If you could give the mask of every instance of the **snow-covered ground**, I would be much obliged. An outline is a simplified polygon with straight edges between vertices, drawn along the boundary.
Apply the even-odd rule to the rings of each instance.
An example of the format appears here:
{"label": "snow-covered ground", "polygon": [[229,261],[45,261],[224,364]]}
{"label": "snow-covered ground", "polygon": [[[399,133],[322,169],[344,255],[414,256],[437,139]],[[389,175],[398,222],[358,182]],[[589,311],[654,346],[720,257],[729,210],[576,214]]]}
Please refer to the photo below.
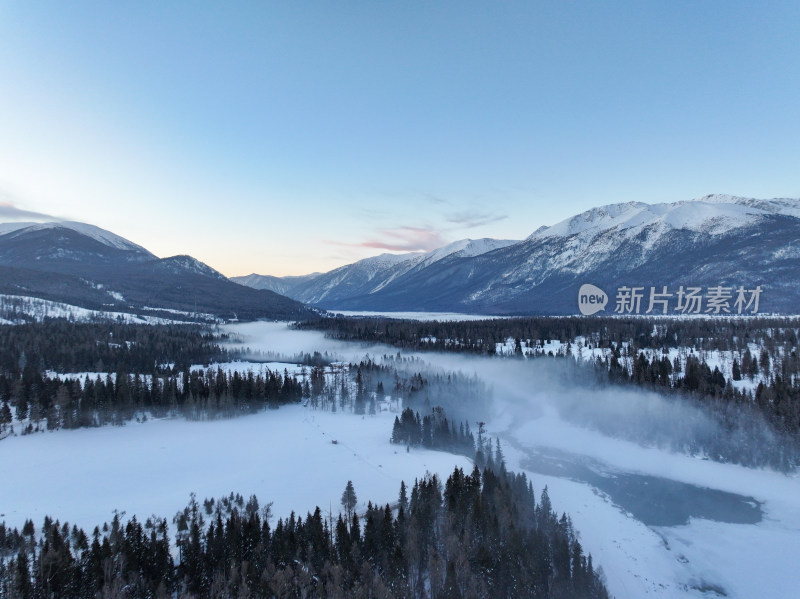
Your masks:
{"label": "snow-covered ground", "polygon": [[351,311],[332,310],[331,314],[352,317],[376,317],[403,320],[428,321],[459,321],[486,320],[502,318],[508,318],[504,316],[498,316],[441,312],[399,312]]}
{"label": "snow-covered ground", "polygon": [[191,371],[210,371],[215,372],[219,369],[226,373],[230,374],[237,372],[244,374],[251,372],[255,375],[264,375],[270,372],[277,373],[283,375],[285,370],[291,375],[300,377],[304,372],[309,373],[311,369],[310,367],[287,362],[265,362],[233,361],[232,362],[214,363],[207,366],[201,365],[192,365]]}
{"label": "snow-covered ground", "polygon": [[[707,350],[684,347],[671,347],[666,349],[666,353],[660,349],[643,349],[635,353],[622,355],[618,360],[630,373],[633,369],[633,364],[639,352],[643,353],[649,361],[658,360],[666,356],[672,365],[677,360],[681,367],[680,372],[675,372],[672,376],[677,379],[682,377],[686,370],[687,358],[692,355],[702,362],[706,362],[711,370],[717,367],[726,379],[732,379],[734,360],[741,365],[744,351],[730,350]],[[539,353],[556,356],[565,356],[568,352],[577,361],[589,363],[599,359],[604,360],[611,357],[612,351],[609,347],[599,347],[580,335],[568,342],[553,340],[545,340],[538,343],[521,340],[520,345],[523,355],[530,356]],[[768,371],[761,370],[753,377],[742,375],[741,380],[731,381],[734,389],[754,391],[760,383],[768,384],[776,372],[780,372],[780,364],[773,363]],[[496,343],[495,350],[497,355],[506,356],[514,355],[516,350],[516,339],[510,338],[503,343]],[[762,348],[759,344],[751,342],[746,345],[752,356],[757,359]],[[436,339],[429,336],[428,343],[434,343]]]}
{"label": "snow-covered ground", "polygon": [[[426,353],[414,355],[437,368],[473,373],[493,386],[493,398],[487,398],[487,432],[500,436],[509,468],[528,472],[538,495],[546,484],[555,509],[570,513],[582,544],[605,573],[610,591],[619,599],[652,596],[662,598],[738,597],[794,597],[800,585],[796,559],[800,552],[800,478],[779,473],[708,461],[614,439],[563,421],[555,408],[569,391],[551,383],[546,377],[547,360],[504,360]],[[291,508],[302,513],[317,506],[337,512],[344,484],[351,479],[361,501],[394,502],[401,479],[409,483],[429,470],[446,476],[456,464],[470,469],[467,459],[444,453],[399,448],[388,443],[394,413],[384,412],[372,416],[319,412],[297,405],[244,417],[219,421],[152,420],[123,427],[40,433],[0,440],[0,474],[5,482],[0,488],[0,518],[17,527],[30,516],[38,523],[46,513],[88,527],[111,517],[114,508],[145,517],[153,513],[169,517],[182,508],[193,490],[199,499],[231,493],[257,494],[261,502],[274,501],[274,515],[285,516]],[[763,515],[749,524],[693,517],[687,523],[668,526],[648,524],[623,506],[624,501],[567,472],[541,474],[533,460],[543,452],[559,452],[591,464],[595,474],[614,481],[641,474],[685,484],[701,493],[728,492],[742,497],[743,505]],[[397,355],[395,347],[339,343],[312,331],[295,331],[280,323],[251,323],[224,326],[243,347],[289,356],[318,350],[346,361]],[[274,368],[274,364],[239,363],[243,369]],[[642,393],[634,398],[647,407],[650,397]],[[602,406],[600,395],[585,398]],[[677,505],[681,497],[664,497]]]}
{"label": "snow-covered ground", "polygon": [[586,483],[527,470],[537,489],[547,485],[554,506],[570,514],[585,550],[591,552],[595,564],[603,567],[610,590],[617,599],[630,599],[648,596],[668,598],[725,596],[746,599],[754,597],[793,597],[800,586],[800,576],[795,561],[800,552],[800,479],[766,470],[757,470],[669,453],[614,439],[567,424],[548,412],[521,422],[517,408],[506,412],[500,406],[500,413],[488,427],[490,433],[499,434],[505,442],[505,455],[511,469],[525,471],[531,456],[546,448],[555,448],[602,462],[606,476],[620,477],[630,473],[646,474],[754,498],[763,510],[763,520],[755,524],[729,523],[691,517],[689,524],[674,526],[650,526],[638,520],[605,493]]}
{"label": "snow-covered ground", "polygon": [[472,469],[467,459],[447,453],[416,449],[409,452],[388,442],[395,413],[385,412],[370,416],[323,412],[294,405],[228,420],[190,422],[180,419],[156,420],[115,427],[49,432],[9,438],[0,442],[0,460],[3,482],[0,492],[0,520],[18,528],[30,517],[38,527],[46,514],[89,529],[112,518],[114,509],[142,518],[155,514],[169,519],[187,504],[191,491],[200,499],[238,493],[246,497],[255,493],[262,504],[272,500],[274,517],[287,517],[292,509],[303,515],[317,507],[339,514],[341,494],[348,480],[352,480],[363,509],[367,501],[396,503],[401,480],[411,483],[429,471],[446,477],[455,466]]}
{"label": "snow-covered ground", "polygon": [[[592,554],[595,565],[604,569],[611,592],[619,599],[629,599],[650,596],[668,598],[731,597],[795,597],[800,581],[795,561],[800,552],[800,478],[766,470],[757,470],[680,455],[619,440],[565,422],[558,417],[555,405],[566,391],[550,383],[539,368],[546,368],[547,361],[490,360],[449,354],[423,353],[415,356],[437,367],[476,374],[494,386],[487,431],[502,438],[509,468],[528,472],[538,493],[547,484],[555,509],[571,514],[585,550]],[[547,449],[564,451],[601,464],[604,476],[623,477],[629,474],[646,474],[703,488],[754,498],[764,515],[756,524],[739,524],[692,517],[686,525],[656,526],[645,524],[591,484],[563,476],[544,475],[528,468],[532,454]],[[262,323],[230,327],[248,339],[254,349],[270,337],[294,353],[310,345],[352,361],[367,352],[374,356],[393,355],[398,350],[384,346],[367,346],[331,341],[306,330],[297,335],[280,325]],[[593,359],[597,349],[588,349],[585,339],[572,342],[571,352],[583,359]],[[728,377],[732,357],[722,354],[706,356],[710,363],[717,363]],[[544,351],[566,351],[566,344],[551,339]],[[513,340],[505,345],[513,350]]]}
{"label": "snow-covered ground", "polygon": [[[39,321],[49,318],[61,318],[68,319],[78,322],[91,322],[101,320],[112,320],[132,324],[144,324],[155,325],[185,322],[199,319],[209,322],[220,322],[217,318],[209,314],[182,312],[177,310],[161,310],[177,316],[173,319],[108,310],[93,310],[69,304],[34,297],[0,294],[0,314],[4,314],[13,318],[0,318],[0,324],[17,324],[25,321],[20,317],[24,316]],[[108,292],[116,299],[121,299],[120,295],[115,292]],[[144,310],[160,310],[156,308],[144,308]]]}

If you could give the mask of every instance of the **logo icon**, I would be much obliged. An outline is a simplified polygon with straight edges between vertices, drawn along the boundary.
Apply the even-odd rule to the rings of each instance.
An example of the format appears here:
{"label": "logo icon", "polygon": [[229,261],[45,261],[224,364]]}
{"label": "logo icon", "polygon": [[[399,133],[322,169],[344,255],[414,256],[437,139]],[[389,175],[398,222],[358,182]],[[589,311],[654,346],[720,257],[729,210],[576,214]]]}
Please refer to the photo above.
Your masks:
{"label": "logo icon", "polygon": [[608,302],[608,296],[603,290],[592,284],[584,284],[580,287],[578,297],[579,309],[582,314],[587,316],[592,315],[604,309]]}

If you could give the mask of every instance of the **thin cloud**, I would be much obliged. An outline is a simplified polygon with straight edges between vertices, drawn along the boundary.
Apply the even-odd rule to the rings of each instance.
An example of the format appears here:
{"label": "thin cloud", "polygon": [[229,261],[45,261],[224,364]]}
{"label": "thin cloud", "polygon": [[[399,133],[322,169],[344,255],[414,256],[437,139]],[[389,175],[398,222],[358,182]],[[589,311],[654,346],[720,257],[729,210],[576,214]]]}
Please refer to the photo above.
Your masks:
{"label": "thin cloud", "polygon": [[445,198],[429,193],[423,194],[423,198],[427,201],[431,203],[443,205],[452,205],[452,202]]}
{"label": "thin cloud", "polygon": [[448,243],[442,236],[440,232],[428,227],[411,227],[405,226],[392,229],[382,229],[378,231],[378,237],[358,243],[350,243],[331,241],[326,241],[326,243],[343,246],[368,248],[395,251],[428,251],[439,248]]}
{"label": "thin cloud", "polygon": [[[509,218],[504,214],[491,214],[474,210],[463,210],[449,214],[445,218],[445,222],[449,225],[438,229],[428,226],[417,227],[407,226],[379,229],[370,238],[360,242],[343,242],[326,239],[325,243],[342,247],[375,249],[388,251],[409,252],[422,251],[427,252],[443,247],[452,241],[445,236],[452,237],[454,233],[460,230],[470,229]],[[444,204],[447,200],[437,200]]]}
{"label": "thin cloud", "polygon": [[56,217],[46,214],[34,211],[25,210],[17,207],[15,203],[15,197],[7,191],[0,189],[0,219],[9,220],[43,220],[47,221],[60,220]]}
{"label": "thin cloud", "polygon": [[15,220],[35,219],[36,220],[58,220],[56,217],[38,212],[25,210],[18,208],[9,202],[0,201],[0,218],[4,219]]}
{"label": "thin cloud", "polygon": [[474,228],[509,218],[507,215],[496,215],[467,210],[454,213],[447,216],[447,221],[461,228]]}

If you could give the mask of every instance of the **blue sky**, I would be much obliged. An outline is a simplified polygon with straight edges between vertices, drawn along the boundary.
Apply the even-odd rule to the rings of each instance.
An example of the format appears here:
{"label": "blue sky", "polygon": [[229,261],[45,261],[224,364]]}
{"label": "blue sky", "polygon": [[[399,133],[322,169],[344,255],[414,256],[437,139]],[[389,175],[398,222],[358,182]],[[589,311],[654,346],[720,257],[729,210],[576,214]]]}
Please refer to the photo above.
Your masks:
{"label": "blue sky", "polygon": [[0,221],[51,216],[93,223],[122,235],[162,256],[188,253],[229,275],[257,273],[283,275],[322,271],[385,251],[428,249],[467,237],[523,238],[538,228],[595,206],[624,201],[665,202],[723,193],[757,197],[800,197],[800,3],[716,1],[620,2],[49,2],[0,0]]}

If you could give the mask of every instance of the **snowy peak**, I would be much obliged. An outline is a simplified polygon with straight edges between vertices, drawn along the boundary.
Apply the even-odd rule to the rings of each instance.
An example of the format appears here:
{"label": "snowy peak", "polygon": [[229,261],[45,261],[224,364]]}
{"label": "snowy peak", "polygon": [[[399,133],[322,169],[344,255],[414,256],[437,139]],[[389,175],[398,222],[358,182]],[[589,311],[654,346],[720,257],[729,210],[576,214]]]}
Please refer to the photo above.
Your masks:
{"label": "snowy peak", "polygon": [[[42,223],[0,223],[0,260],[10,261],[19,266],[23,266],[26,260],[34,260],[41,269],[57,263],[71,262],[70,271],[94,264],[115,265],[119,266],[120,262],[134,262],[149,267],[154,267],[171,274],[196,274],[222,280],[227,279],[222,274],[205,264],[188,255],[179,255],[160,259],[142,247],[115,234],[90,224],[67,221]],[[2,248],[14,243],[21,244],[16,246],[16,254],[3,255]]]}
{"label": "snowy peak", "polygon": [[578,289],[588,281],[607,291],[622,284],[676,288],[687,284],[704,286],[725,285],[770,288],[762,306],[764,311],[796,312],[800,294],[796,287],[800,265],[800,200],[785,198],[762,200],[726,195],[712,195],[693,200],[654,204],[630,202],[597,207],[547,227],[541,227],[523,242],[486,239],[457,241],[427,253],[385,254],[351,264],[306,281],[286,292],[291,297],[323,308],[337,310],[478,312],[488,314],[575,313]]}
{"label": "snowy peak", "polygon": [[712,194],[694,201],[700,202],[713,203],[735,204],[760,210],[767,213],[786,215],[800,218],[800,199],[784,198],[762,199],[747,198],[729,195],[716,194]]}
{"label": "snowy peak", "polygon": [[[424,255],[422,252],[411,252],[413,253],[399,254],[385,253],[358,261],[354,264],[359,264],[370,270],[377,271],[386,268],[390,268],[406,262],[411,261]],[[349,265],[342,268],[347,268],[353,265]]]}
{"label": "snowy peak", "polygon": [[490,251],[518,243],[518,240],[500,240],[488,238],[482,238],[477,240],[467,239],[460,240],[429,252],[425,255],[422,261],[425,264],[431,264],[449,256],[470,257],[481,255]]}
{"label": "snowy peak", "polygon": [[433,265],[443,264],[446,258],[471,258],[518,243],[513,240],[498,240],[485,238],[476,240],[468,239],[460,240],[429,252],[416,252],[401,254],[386,253],[360,260],[352,264],[340,267],[323,274],[307,275],[303,277],[273,277],[254,275],[232,278],[235,282],[255,288],[267,288],[282,292],[295,299],[308,303],[335,302],[345,298],[385,293],[406,286],[408,277],[425,272]]}
{"label": "snowy peak", "polygon": [[613,228],[639,215],[649,205],[639,202],[630,202],[622,204],[615,204],[594,208],[549,227],[541,227],[527,239],[550,237],[561,237]]}
{"label": "snowy peak", "polygon": [[32,232],[64,229],[74,231],[112,248],[125,251],[129,251],[154,256],[144,248],[122,237],[94,225],[71,221],[54,221],[43,223],[26,222],[6,223],[0,223],[0,237],[7,235],[21,235]]}
{"label": "snowy peak", "polygon": [[152,310],[197,312],[214,315],[222,319],[293,318],[312,314],[300,303],[269,291],[250,289],[237,285],[212,268],[190,256],[181,255],[160,259],[143,248],[107,231],[91,225],[69,222],[48,223],[16,223],[0,224],[0,293],[41,298],[94,310],[106,310],[111,303],[124,311],[139,312]]}
{"label": "snowy peak", "polygon": [[539,228],[528,240],[540,240],[548,238],[578,236],[590,239],[600,234],[615,231],[629,237],[636,235],[646,228],[662,232],[673,230],[683,230],[714,235],[723,234],[741,227],[753,225],[765,217],[772,215],[782,215],[800,218],[800,200],[792,199],[761,200],[723,195],[710,195],[696,200],[657,204],[648,204],[640,202],[631,202],[594,208],[546,228]]}
{"label": "snowy peak", "polygon": [[519,242],[515,240],[497,240],[489,238],[476,239],[478,240],[466,239],[453,242],[445,246],[426,252],[417,252],[402,254],[396,254],[386,253],[361,260],[353,264],[341,267],[337,271],[348,269],[357,266],[364,270],[376,273],[384,269],[398,267],[398,265],[406,265],[409,269],[418,266],[427,266],[450,256],[467,257],[472,257]]}

